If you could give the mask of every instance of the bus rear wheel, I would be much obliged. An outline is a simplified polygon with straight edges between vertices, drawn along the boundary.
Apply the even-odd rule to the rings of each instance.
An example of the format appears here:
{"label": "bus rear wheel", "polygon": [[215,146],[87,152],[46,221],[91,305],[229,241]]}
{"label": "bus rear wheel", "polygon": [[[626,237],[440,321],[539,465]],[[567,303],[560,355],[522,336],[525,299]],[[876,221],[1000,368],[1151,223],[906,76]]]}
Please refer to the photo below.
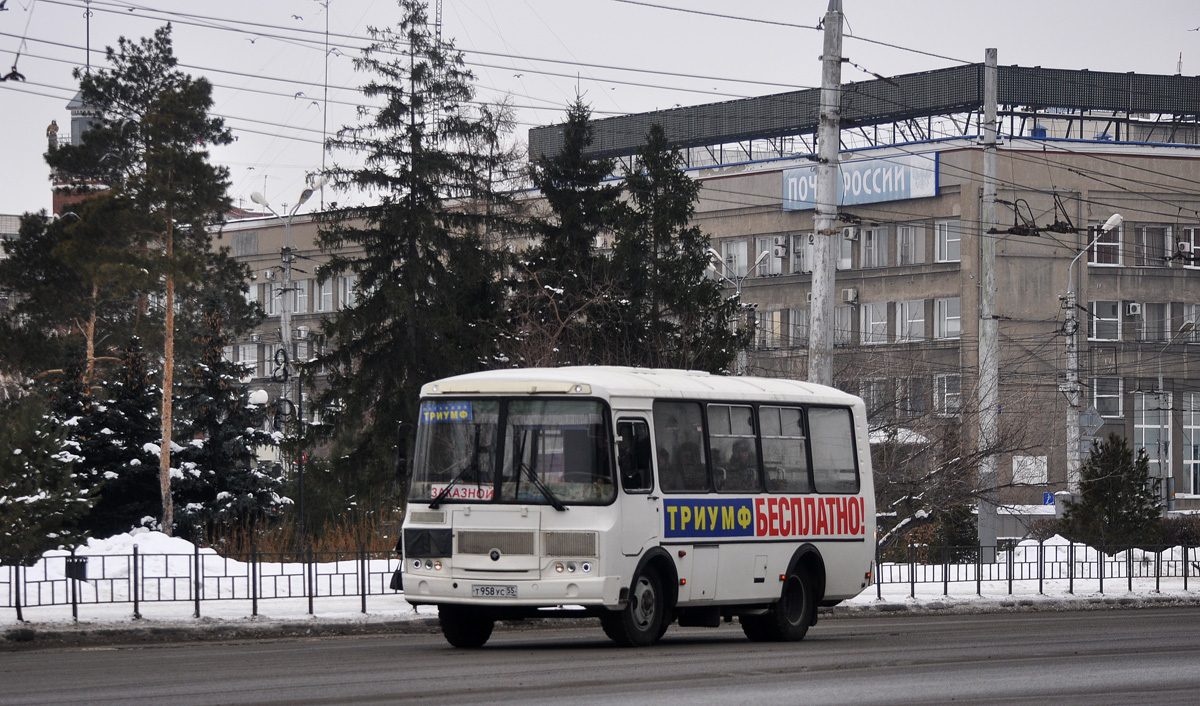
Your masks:
{"label": "bus rear wheel", "polygon": [[494,619],[482,612],[469,607],[450,605],[440,605],[439,610],[439,618],[443,635],[452,646],[460,648],[477,648],[483,646],[488,640],[494,629]]}
{"label": "bus rear wheel", "polygon": [[810,625],[815,622],[816,600],[811,580],[802,572],[798,571],[789,574],[784,581],[780,598],[762,618],[763,627],[771,640],[778,641],[798,641],[804,638]]}
{"label": "bus rear wheel", "polygon": [[626,606],[618,611],[607,611],[601,615],[601,625],[606,635],[621,646],[634,647],[648,646],[654,643],[665,631],[667,609],[664,591],[661,580],[653,568],[647,568],[634,579]]}

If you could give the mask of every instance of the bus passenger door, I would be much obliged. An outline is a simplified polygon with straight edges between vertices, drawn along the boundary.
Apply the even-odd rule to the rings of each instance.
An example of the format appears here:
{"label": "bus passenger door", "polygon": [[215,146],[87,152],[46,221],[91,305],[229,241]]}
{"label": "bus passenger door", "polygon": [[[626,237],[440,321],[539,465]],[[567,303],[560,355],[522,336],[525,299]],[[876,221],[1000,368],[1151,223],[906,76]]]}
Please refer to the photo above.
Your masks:
{"label": "bus passenger door", "polygon": [[618,468],[622,492],[619,504],[621,516],[619,520],[621,550],[624,555],[637,556],[647,544],[660,536],[661,508],[658,495],[653,492],[652,447],[648,421],[643,418],[620,418],[617,423],[618,445]]}

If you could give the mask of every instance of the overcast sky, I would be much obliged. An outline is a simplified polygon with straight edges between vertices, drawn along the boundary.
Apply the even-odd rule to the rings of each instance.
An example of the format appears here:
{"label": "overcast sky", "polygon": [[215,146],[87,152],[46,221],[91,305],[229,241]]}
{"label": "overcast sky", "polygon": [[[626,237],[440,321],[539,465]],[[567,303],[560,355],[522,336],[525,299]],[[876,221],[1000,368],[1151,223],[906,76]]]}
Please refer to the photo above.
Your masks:
{"label": "overcast sky", "polygon": [[[517,140],[524,144],[528,127],[560,121],[565,105],[579,89],[598,117],[781,92],[819,85],[821,33],[814,29],[826,10],[828,0],[443,0],[443,36],[453,40],[478,78],[478,99],[493,102],[508,94],[519,109]],[[215,113],[226,119],[238,141],[213,153],[213,161],[230,167],[234,202],[250,208],[250,192],[263,191],[278,211],[303,188],[304,174],[321,168],[323,120],[331,132],[354,121],[364,76],[354,73],[351,60],[365,43],[368,26],[393,26],[399,13],[393,0],[90,0],[92,66],[103,65],[103,48],[125,37],[147,36],[168,20],[174,22],[176,54],[188,73],[207,76],[215,86]],[[1200,76],[1200,2],[1185,0],[1122,2],[1103,0],[1011,0],[1001,3],[930,0],[843,0],[847,23],[844,56],[867,71],[890,75],[982,62],[985,47],[997,47],[1000,64],[1173,75],[1182,54],[1183,74]],[[45,130],[53,118],[66,135],[70,122],[65,106],[78,88],[70,72],[85,62],[87,0],[8,0],[0,17],[0,76],[16,68],[27,82],[0,81],[0,214],[15,214],[50,207]],[[872,78],[854,65],[844,65],[844,82]],[[326,155],[327,163],[352,164],[347,155]],[[328,69],[328,103],[324,78]]]}

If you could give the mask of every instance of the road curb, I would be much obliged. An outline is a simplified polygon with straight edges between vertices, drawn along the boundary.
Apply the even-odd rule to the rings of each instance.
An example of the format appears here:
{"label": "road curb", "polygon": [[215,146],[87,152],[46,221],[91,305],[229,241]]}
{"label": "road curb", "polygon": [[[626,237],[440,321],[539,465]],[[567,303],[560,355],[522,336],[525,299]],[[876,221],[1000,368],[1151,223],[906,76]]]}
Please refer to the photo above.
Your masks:
{"label": "road curb", "polygon": [[[430,617],[398,620],[375,619],[366,621],[328,619],[294,620],[255,620],[220,621],[201,619],[193,623],[135,620],[126,622],[96,624],[27,623],[4,630],[0,652],[26,650],[90,647],[133,647],[145,645],[198,642],[235,642],[251,640],[339,638],[386,635],[435,634],[440,631],[438,619]],[[1150,609],[1200,605],[1200,597],[1163,595],[1159,596],[1083,596],[1071,599],[1014,597],[980,600],[944,599],[840,605],[820,610],[820,620],[829,620],[887,616],[896,618],[954,614],[1020,613]],[[497,624],[497,631],[524,631],[585,627],[596,622],[595,618],[505,620]]]}

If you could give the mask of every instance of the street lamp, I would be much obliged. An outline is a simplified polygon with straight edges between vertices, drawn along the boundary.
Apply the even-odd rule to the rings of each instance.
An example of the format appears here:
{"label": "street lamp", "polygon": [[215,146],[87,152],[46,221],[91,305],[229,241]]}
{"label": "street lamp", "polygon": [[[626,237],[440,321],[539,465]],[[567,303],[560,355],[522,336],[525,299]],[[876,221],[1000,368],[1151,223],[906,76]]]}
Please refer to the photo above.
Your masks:
{"label": "street lamp", "polygon": [[[294,255],[291,238],[291,224],[299,208],[310,199],[316,189],[319,189],[327,183],[326,177],[319,176],[312,179],[310,187],[304,189],[299,196],[295,205],[289,210],[285,202],[282,207],[287,217],[281,215],[273,209],[263,194],[256,192],[251,193],[251,200],[266,209],[285,224],[285,245],[281,250],[282,271],[283,275],[279,294],[280,298],[282,357],[276,361],[280,368],[278,373],[281,384],[281,399],[291,403],[290,381],[293,376],[292,367],[292,343],[291,320],[293,293],[291,277]],[[297,505],[299,538],[300,546],[304,547],[304,455],[300,452],[296,460],[298,491]],[[294,408],[297,424],[303,425],[302,388],[298,376],[296,380]]]}
{"label": "street lamp", "polygon": [[1068,399],[1067,438],[1067,473],[1068,491],[1073,494],[1077,493],[1079,488],[1081,458],[1080,447],[1080,427],[1079,423],[1081,388],[1079,377],[1078,344],[1078,323],[1074,268],[1079,259],[1093,247],[1100,238],[1120,226],[1124,220],[1120,213],[1114,213],[1098,230],[1094,239],[1073,258],[1068,269],[1068,281],[1064,304],[1067,313],[1065,323],[1067,371],[1063,389]]}
{"label": "street lamp", "polygon": [[[742,304],[741,297],[741,288],[744,281],[749,275],[764,259],[770,255],[769,251],[763,250],[752,265],[748,267],[745,273],[739,276],[734,271],[731,278],[727,264],[719,253],[711,247],[707,251],[710,257],[708,269],[712,271],[720,279],[734,286],[740,312],[744,312],[747,306]],[[736,375],[740,376],[745,374],[747,366],[747,356],[745,347],[741,347],[738,353]],[[739,313],[738,321],[740,330],[742,326],[742,319],[745,313]],[[721,266],[723,273],[716,270],[717,265]]]}

